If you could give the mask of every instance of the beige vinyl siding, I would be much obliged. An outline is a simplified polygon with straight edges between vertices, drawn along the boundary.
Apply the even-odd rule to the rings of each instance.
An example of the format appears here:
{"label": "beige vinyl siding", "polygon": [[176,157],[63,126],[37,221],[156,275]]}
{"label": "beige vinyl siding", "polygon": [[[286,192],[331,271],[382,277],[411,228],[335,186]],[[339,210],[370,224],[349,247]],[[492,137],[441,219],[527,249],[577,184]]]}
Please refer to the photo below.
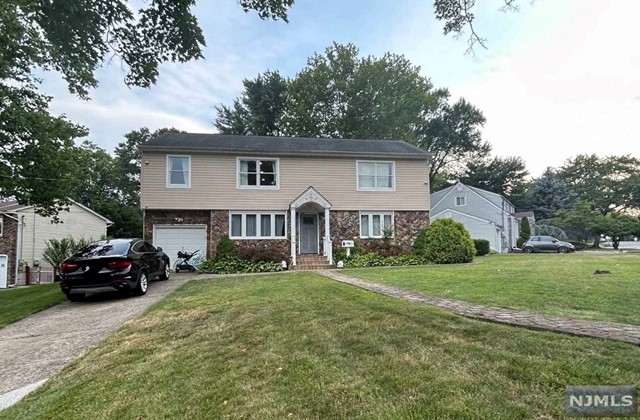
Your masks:
{"label": "beige vinyl siding", "polygon": [[83,237],[87,239],[99,240],[106,234],[107,226],[106,222],[102,219],[78,206],[74,204],[70,206],[69,212],[59,212],[59,218],[63,223],[51,223],[51,219],[42,217],[35,214],[33,208],[28,208],[17,213],[20,218],[24,217],[24,222],[22,244],[22,259],[27,260],[31,266],[34,259],[39,260],[42,267],[50,267],[42,257],[42,253],[46,247],[45,242],[50,239],[60,239],[70,236],[78,239]]}
{"label": "beige vinyl siding", "polygon": [[279,156],[191,154],[191,189],[166,189],[166,153],[142,152],[141,206],[146,209],[205,209],[266,210],[286,210],[291,202],[311,185],[330,201],[334,210],[429,210],[428,162],[415,160],[381,159],[386,161],[395,160],[396,191],[378,192],[356,190],[356,161],[369,159],[319,157],[279,157],[279,190],[236,189],[236,157],[266,158]]}

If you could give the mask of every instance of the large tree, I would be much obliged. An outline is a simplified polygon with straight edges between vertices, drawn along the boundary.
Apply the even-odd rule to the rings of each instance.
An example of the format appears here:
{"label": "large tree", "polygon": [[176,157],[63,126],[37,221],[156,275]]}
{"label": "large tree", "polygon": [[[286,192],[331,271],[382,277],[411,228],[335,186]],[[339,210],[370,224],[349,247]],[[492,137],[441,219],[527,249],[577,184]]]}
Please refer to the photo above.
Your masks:
{"label": "large tree", "polygon": [[268,71],[263,74],[259,75],[253,80],[247,79],[243,80],[244,90],[240,97],[234,100],[233,106],[220,105],[216,106],[217,116],[215,126],[221,133],[228,134],[275,136],[281,135],[284,131],[282,118],[284,113],[288,87],[288,82],[277,72]]}
{"label": "large tree", "polygon": [[[71,93],[87,99],[90,90],[99,84],[94,74],[99,67],[115,58],[125,69],[125,83],[130,86],[148,87],[156,82],[162,62],[183,62],[201,58],[205,39],[191,10],[196,0],[156,0],[140,3],[143,7],[135,11],[132,2],[124,0],[5,0],[0,3],[0,118],[0,194],[33,205],[44,215],[54,215],[68,204],[69,191],[80,175],[74,171],[79,169],[69,157],[75,155],[74,139],[86,135],[86,130],[63,117],[51,115],[49,108],[50,97],[40,92],[38,72],[42,70],[55,70],[63,76]],[[246,10],[256,10],[262,18],[285,19],[293,0],[241,0],[240,4]]]}
{"label": "large tree", "polygon": [[537,219],[550,219],[556,216],[559,212],[571,209],[576,199],[576,195],[565,181],[558,176],[557,171],[552,168],[547,168],[540,178],[535,180],[532,190],[530,200],[530,207],[535,213]]}
{"label": "large tree", "polygon": [[218,105],[216,127],[223,133],[234,134],[316,136],[350,138],[403,139],[414,143],[433,154],[430,176],[432,185],[441,185],[447,178],[456,177],[465,169],[468,162],[485,158],[492,148],[482,140],[480,130],[485,121],[482,112],[462,98],[452,104],[447,89],[433,89],[429,80],[420,74],[419,69],[402,56],[387,54],[382,57],[359,57],[356,46],[334,44],[326,50],[324,55],[315,55],[309,59],[306,67],[291,80],[286,80],[276,72],[267,72],[252,80],[244,80],[244,93],[230,106]]}
{"label": "large tree", "polygon": [[389,139],[403,139],[415,142],[417,128],[423,125],[428,115],[432,113],[436,105],[436,97],[429,80],[420,74],[420,69],[403,56],[389,53],[380,58],[369,56],[360,58],[358,49],[352,44],[343,45],[335,44],[326,49],[324,55],[317,54],[308,59],[306,67],[291,80],[289,85],[286,111],[284,117],[287,134],[296,136]]}
{"label": "large tree", "polygon": [[529,173],[526,168],[526,165],[523,159],[519,157],[495,157],[493,158],[469,162],[464,174],[460,179],[464,184],[477,187],[486,190],[505,196],[511,200],[525,194],[528,184],[526,177]]}
{"label": "large tree", "polygon": [[578,199],[592,203],[595,209],[603,215],[616,211],[627,211],[640,209],[640,160],[629,155],[600,157],[593,155],[579,155],[567,161],[558,173],[559,178],[567,183]]}
{"label": "large tree", "polygon": [[418,145],[433,154],[430,165],[430,177],[431,185],[440,185],[436,177],[440,175],[443,182],[445,177],[456,178],[465,171],[468,163],[486,158],[491,151],[491,144],[482,140],[481,129],[486,120],[482,112],[463,98],[452,104],[449,101],[449,92],[441,89],[437,109],[419,133]]}

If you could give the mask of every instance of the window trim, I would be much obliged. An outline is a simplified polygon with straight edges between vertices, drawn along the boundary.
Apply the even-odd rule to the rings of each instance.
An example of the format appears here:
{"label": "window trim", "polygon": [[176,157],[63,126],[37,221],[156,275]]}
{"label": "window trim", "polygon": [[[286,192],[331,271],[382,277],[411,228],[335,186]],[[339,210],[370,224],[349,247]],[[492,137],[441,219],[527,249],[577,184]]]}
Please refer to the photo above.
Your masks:
{"label": "window trim", "polygon": [[[276,157],[244,157],[236,156],[236,189],[263,190],[280,190],[280,159]],[[256,166],[259,171],[259,161],[275,161],[275,169],[276,171],[275,176],[276,184],[275,186],[249,185],[241,185],[240,178],[240,162],[244,160],[257,161]]]}
{"label": "window trim", "polygon": [[[467,206],[466,195],[457,195],[456,194],[454,203],[455,207],[465,207]],[[458,198],[463,198],[464,200],[464,204],[458,204]]]}
{"label": "window trim", "polygon": [[[230,210],[228,215],[229,225],[228,230],[229,238],[233,240],[281,240],[288,238],[287,218],[288,219],[286,211],[238,211]],[[246,236],[246,215],[256,215],[256,233],[258,236]],[[259,236],[261,232],[261,223],[262,215],[271,215],[271,236]],[[232,236],[232,219],[233,215],[241,215],[242,224],[241,229],[241,236]],[[284,215],[284,230],[285,228],[284,236],[275,236],[276,215]]]}
{"label": "window trim", "polygon": [[[384,215],[390,215],[391,219],[392,233],[391,238],[395,238],[395,211],[360,211],[358,216],[359,222],[359,237],[363,239],[380,239],[384,238],[384,233],[383,235],[384,228],[381,228],[381,236],[372,236],[373,228],[373,215],[378,215],[381,217],[382,227],[384,224]],[[367,215],[369,219],[368,220],[369,236],[362,236],[362,215]]]}
{"label": "window trim", "polygon": [[[192,163],[191,155],[182,155],[166,154],[166,166],[165,170],[166,174],[166,188],[184,188],[188,189],[191,188]],[[170,174],[171,173],[170,168],[170,158],[188,158],[188,175],[186,184],[172,184]]]}
{"label": "window trim", "polygon": [[4,233],[4,214],[0,214],[0,237],[2,237]]}
{"label": "window trim", "polygon": [[[366,160],[356,160],[356,190],[364,192],[396,192],[396,165],[395,161]],[[375,185],[373,188],[369,188],[361,187],[359,180],[360,174],[359,167],[360,163],[377,163],[392,164],[392,188],[379,188]],[[377,183],[377,170],[374,178],[376,179],[375,183]]]}

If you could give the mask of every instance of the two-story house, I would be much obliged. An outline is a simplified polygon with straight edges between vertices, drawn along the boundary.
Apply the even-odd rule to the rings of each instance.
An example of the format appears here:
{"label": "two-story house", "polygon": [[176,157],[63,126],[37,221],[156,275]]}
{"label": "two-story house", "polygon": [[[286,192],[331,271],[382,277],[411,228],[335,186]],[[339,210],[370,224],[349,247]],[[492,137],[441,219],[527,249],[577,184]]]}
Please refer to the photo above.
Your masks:
{"label": "two-story house", "polygon": [[391,234],[393,243],[409,252],[417,233],[429,224],[429,153],[402,141],[274,137],[207,134],[167,133],[141,146],[141,205],[144,211],[145,239],[162,248],[173,260],[179,250],[200,250],[211,258],[220,239],[226,234],[235,242],[237,249],[249,250],[266,247],[277,251],[292,265],[300,264],[306,255],[324,256],[326,263],[331,263],[332,249],[341,245],[342,240],[359,238],[364,248],[371,248],[386,234]]}
{"label": "two-story house", "polygon": [[517,239],[519,235],[519,226],[513,204],[504,197],[498,194],[459,183],[452,186],[436,192],[431,195],[431,219],[436,220],[442,218],[451,218],[464,224],[466,228],[474,239],[487,239],[490,243],[491,249],[499,253],[505,253],[516,247]]}

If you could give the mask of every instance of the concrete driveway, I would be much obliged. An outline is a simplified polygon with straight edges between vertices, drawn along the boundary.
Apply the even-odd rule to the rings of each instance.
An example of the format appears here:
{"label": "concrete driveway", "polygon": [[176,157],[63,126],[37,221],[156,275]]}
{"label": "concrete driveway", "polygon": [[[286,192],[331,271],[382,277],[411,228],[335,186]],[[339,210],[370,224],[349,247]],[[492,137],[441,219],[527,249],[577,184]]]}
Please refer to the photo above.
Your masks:
{"label": "concrete driveway", "polygon": [[141,297],[124,298],[108,294],[91,296],[84,302],[76,303],[66,302],[23,319],[0,330],[0,409],[10,405],[41,384],[52,375],[60,370],[68,363],[108,336],[129,320],[137,316],[151,305],[160,300],[188,281],[196,277],[196,274],[173,274],[170,280],[150,282],[147,294]]}

